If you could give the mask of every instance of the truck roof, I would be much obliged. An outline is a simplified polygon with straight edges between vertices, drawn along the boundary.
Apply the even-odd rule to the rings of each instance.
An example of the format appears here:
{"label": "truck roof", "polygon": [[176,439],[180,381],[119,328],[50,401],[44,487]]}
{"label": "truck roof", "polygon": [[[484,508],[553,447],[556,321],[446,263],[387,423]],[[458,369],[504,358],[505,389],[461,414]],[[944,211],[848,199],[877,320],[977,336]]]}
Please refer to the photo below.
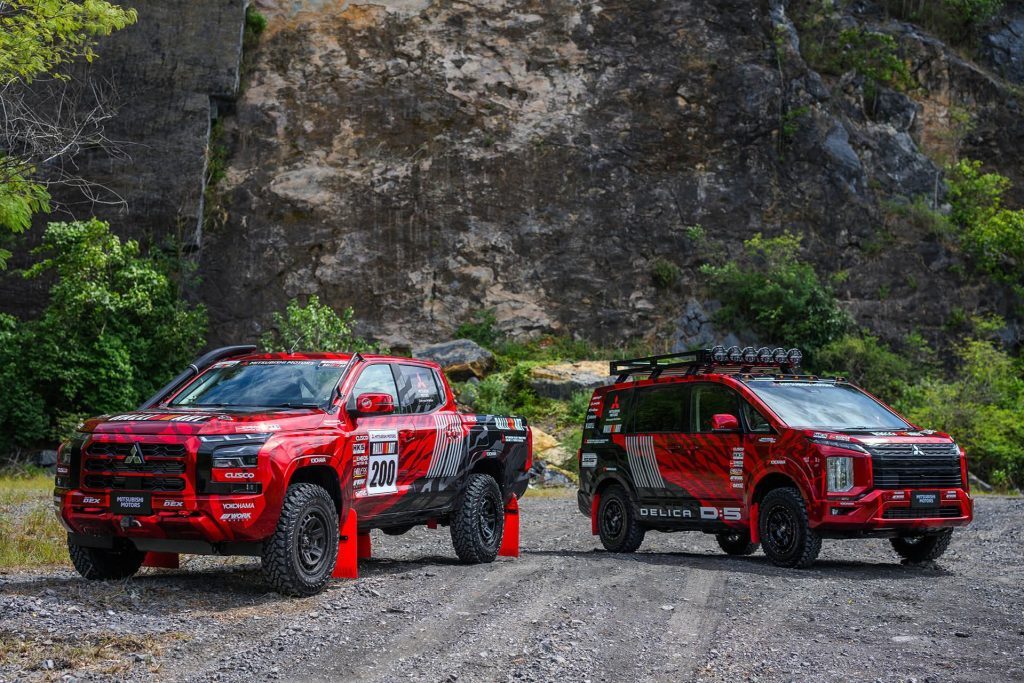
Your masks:
{"label": "truck roof", "polygon": [[[240,362],[262,360],[335,360],[348,361],[354,354],[334,352],[274,352],[272,353],[251,353],[231,358]],[[359,353],[357,354],[363,361],[378,361],[412,363],[421,365],[436,366],[435,362],[425,359],[418,359],[392,355]]]}

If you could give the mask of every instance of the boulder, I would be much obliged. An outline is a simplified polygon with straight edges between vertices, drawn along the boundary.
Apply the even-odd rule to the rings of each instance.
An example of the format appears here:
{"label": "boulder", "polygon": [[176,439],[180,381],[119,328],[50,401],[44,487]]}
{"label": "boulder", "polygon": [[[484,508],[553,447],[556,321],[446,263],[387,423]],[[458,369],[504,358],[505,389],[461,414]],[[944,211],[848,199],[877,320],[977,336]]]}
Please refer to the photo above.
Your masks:
{"label": "boulder", "polygon": [[536,427],[532,427],[533,449],[534,460],[539,460],[552,465],[561,466],[576,455],[566,448],[553,436]]}
{"label": "boulder", "polygon": [[609,366],[608,361],[581,361],[572,363],[562,363],[531,368],[530,385],[539,396],[567,401],[576,393],[582,391],[589,392],[600,386],[611,384],[615,379],[608,374]]}
{"label": "boulder", "polygon": [[491,352],[469,339],[460,339],[452,341],[436,344],[413,350],[413,357],[435,361],[440,365],[453,381],[464,381],[474,377],[479,379],[484,377],[494,366],[495,360]]}

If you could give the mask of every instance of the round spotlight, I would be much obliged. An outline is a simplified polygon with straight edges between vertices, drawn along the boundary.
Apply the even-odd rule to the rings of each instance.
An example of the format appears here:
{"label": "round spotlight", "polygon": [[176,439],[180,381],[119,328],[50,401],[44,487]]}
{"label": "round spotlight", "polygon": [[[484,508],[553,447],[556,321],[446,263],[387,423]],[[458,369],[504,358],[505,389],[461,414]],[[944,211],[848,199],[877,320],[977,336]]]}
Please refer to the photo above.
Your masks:
{"label": "round spotlight", "polygon": [[752,347],[745,347],[742,351],[742,359],[744,363],[748,364],[752,364],[756,362],[757,358],[757,354],[756,350]]}
{"label": "round spotlight", "polygon": [[780,364],[786,362],[787,358],[787,353],[785,349],[781,348],[775,348],[772,352],[772,360],[776,363]]}
{"label": "round spotlight", "polygon": [[757,362],[759,363],[766,364],[770,363],[772,359],[771,350],[766,347],[762,347],[757,350]]}
{"label": "round spotlight", "polygon": [[713,347],[710,351],[711,358],[715,362],[724,362],[727,356],[725,347],[718,345]]}
{"label": "round spotlight", "polygon": [[740,362],[742,359],[742,354],[740,348],[737,346],[733,346],[728,348],[727,353],[727,360],[731,362]]}
{"label": "round spotlight", "polygon": [[798,349],[794,348],[787,351],[786,357],[789,363],[794,366],[799,366],[802,360],[802,352]]}

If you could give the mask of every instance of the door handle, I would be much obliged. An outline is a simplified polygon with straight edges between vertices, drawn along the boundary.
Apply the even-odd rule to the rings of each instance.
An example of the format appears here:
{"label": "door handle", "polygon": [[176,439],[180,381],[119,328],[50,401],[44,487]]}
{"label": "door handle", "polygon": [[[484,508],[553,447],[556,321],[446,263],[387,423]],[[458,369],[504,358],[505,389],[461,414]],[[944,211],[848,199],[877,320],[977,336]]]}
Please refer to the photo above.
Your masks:
{"label": "door handle", "polygon": [[416,432],[413,430],[399,430],[399,439],[402,444],[407,443],[413,440],[416,436]]}

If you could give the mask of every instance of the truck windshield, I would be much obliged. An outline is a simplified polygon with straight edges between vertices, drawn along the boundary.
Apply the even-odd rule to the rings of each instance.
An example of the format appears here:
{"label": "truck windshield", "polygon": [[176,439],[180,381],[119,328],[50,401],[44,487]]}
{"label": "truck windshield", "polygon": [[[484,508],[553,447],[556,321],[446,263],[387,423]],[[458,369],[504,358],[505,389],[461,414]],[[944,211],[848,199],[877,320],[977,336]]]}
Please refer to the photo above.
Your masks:
{"label": "truck windshield", "polygon": [[911,426],[890,410],[858,389],[849,385],[820,382],[779,382],[754,380],[746,384],[756,394],[790,427],[797,428],[843,431],[904,430]]}
{"label": "truck windshield", "polygon": [[204,407],[258,406],[265,407],[317,407],[327,402],[344,369],[345,361],[328,360],[324,361],[309,360],[293,361],[262,360],[245,362],[227,361],[219,363],[190,384],[171,401],[169,405]]}

